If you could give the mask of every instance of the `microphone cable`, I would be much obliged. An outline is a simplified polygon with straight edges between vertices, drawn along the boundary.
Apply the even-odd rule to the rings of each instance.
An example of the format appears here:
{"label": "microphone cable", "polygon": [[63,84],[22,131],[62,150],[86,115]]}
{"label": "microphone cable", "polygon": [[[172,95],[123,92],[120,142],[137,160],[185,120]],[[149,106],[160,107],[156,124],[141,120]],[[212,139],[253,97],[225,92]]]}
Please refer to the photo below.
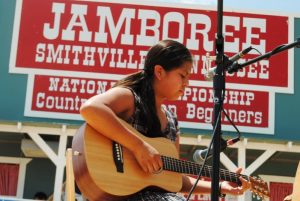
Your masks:
{"label": "microphone cable", "polygon": [[[186,200],[186,201],[190,201],[189,200],[197,185],[200,179],[204,168],[208,158],[209,153],[211,149],[215,138],[217,125],[218,125],[221,118],[222,110],[223,112],[223,108],[224,107],[220,108],[217,118],[217,120],[215,123],[216,126],[212,128],[214,128],[211,141],[208,147],[208,150],[210,150],[206,153],[205,158],[199,172],[196,180],[190,191]],[[222,97],[221,101],[223,102],[223,101],[225,97],[225,85],[224,88],[222,91]],[[223,75],[225,75],[225,70],[223,67],[222,71],[223,69]],[[222,106],[224,105],[222,104],[221,104]],[[225,80],[225,77],[224,78]]]}
{"label": "microphone cable", "polygon": [[[208,150],[206,154],[201,168],[199,172],[195,182],[188,195],[186,201],[189,201],[190,198],[198,183],[200,179],[204,168],[208,158],[209,153],[212,149],[212,146],[215,138],[216,128],[216,126],[213,131],[213,134],[212,139],[208,147]],[[223,106],[219,111],[218,117],[216,122],[215,125],[218,125],[220,118],[221,120],[220,116],[222,113],[223,112],[227,119],[230,123],[235,129],[237,133],[238,136],[235,138],[231,138],[233,139],[226,140],[226,146],[228,146],[234,144],[239,141],[240,141],[240,138],[241,134],[239,130],[232,120],[228,115],[224,109]],[[225,87],[222,94],[222,101],[224,100],[225,96]],[[225,71],[225,69],[223,69],[223,74]],[[221,140],[223,140],[222,137]]]}
{"label": "microphone cable", "polygon": [[[198,183],[200,179],[204,168],[207,161],[209,151],[206,153],[204,161],[199,172],[195,182],[190,191],[186,200],[187,201],[189,201],[190,198]],[[213,131],[213,136],[208,148],[208,150],[211,150],[212,145],[213,145],[214,140],[215,136],[214,138],[216,131],[216,126]],[[216,125],[218,124],[220,119],[221,119],[220,116],[222,112],[222,109],[220,109],[217,120]]]}

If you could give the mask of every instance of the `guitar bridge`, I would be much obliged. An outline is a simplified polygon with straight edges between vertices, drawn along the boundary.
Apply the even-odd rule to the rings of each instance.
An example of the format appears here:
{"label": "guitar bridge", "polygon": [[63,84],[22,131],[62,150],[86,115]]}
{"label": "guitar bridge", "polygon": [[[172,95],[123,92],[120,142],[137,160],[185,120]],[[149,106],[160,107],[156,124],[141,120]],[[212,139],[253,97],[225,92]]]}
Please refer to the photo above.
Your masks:
{"label": "guitar bridge", "polygon": [[113,157],[117,171],[118,172],[124,173],[122,172],[124,172],[123,163],[123,153],[122,146],[120,144],[113,141],[112,144],[113,153]]}

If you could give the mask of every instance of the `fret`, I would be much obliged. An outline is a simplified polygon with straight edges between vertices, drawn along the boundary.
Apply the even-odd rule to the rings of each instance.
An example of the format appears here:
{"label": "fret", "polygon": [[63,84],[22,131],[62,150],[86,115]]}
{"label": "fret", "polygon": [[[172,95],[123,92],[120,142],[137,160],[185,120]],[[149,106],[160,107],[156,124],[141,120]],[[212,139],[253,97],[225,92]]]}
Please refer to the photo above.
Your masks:
{"label": "fret", "polygon": [[167,162],[163,162],[163,169],[164,169],[168,170],[169,168],[169,166]]}
{"label": "fret", "polygon": [[224,175],[224,180],[227,181],[226,173],[222,174]]}
{"label": "fret", "polygon": [[178,169],[180,172],[184,172],[181,164],[179,163],[176,165],[180,168]]}

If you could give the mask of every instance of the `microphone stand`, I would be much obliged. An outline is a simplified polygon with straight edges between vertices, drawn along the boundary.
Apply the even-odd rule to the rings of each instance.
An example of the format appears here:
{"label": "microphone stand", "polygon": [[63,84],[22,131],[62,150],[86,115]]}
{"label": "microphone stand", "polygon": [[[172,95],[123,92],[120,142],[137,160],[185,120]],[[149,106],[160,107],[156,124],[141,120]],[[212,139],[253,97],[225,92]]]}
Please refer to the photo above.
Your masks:
{"label": "microphone stand", "polygon": [[218,0],[217,24],[216,51],[216,65],[217,63],[216,74],[213,79],[214,99],[214,118],[213,125],[215,133],[214,132],[213,147],[213,157],[212,168],[213,166],[211,189],[211,201],[219,201],[219,177],[220,169],[219,171],[220,163],[220,155],[221,133],[221,114],[223,106],[223,98],[222,94],[225,89],[225,79],[224,56],[224,39],[222,31],[223,25],[223,0]]}
{"label": "microphone stand", "polygon": [[293,43],[286,45],[282,45],[276,48],[272,51],[265,54],[247,62],[243,64],[239,64],[235,61],[230,67],[227,62],[228,62],[228,58],[224,54],[224,39],[222,30],[223,26],[223,0],[218,0],[217,23],[216,49],[216,62],[217,66],[216,69],[216,73],[213,80],[214,98],[214,115],[213,128],[214,132],[213,139],[213,147],[212,154],[213,160],[212,164],[213,170],[211,178],[212,178],[211,189],[211,201],[218,201],[220,193],[219,185],[220,173],[220,155],[222,134],[221,131],[221,115],[223,107],[223,92],[225,89],[225,69],[229,73],[237,72],[240,69],[246,66],[256,62],[265,58],[269,58],[273,55],[288,49],[295,47],[300,48],[300,37]]}

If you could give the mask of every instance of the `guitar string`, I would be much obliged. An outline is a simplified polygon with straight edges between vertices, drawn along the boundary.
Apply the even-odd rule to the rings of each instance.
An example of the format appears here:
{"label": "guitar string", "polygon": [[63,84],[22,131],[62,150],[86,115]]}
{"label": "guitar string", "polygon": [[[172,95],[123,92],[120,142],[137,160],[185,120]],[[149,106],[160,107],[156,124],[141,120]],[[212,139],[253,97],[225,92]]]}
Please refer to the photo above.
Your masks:
{"label": "guitar string", "polygon": [[[197,174],[201,167],[201,165],[190,161],[185,161],[178,159],[173,158],[165,156],[162,156],[162,160],[163,158],[164,162],[169,163],[170,167],[172,168],[171,170],[193,174]],[[244,179],[249,180],[249,177],[246,175],[234,173],[227,170],[220,169],[220,177],[224,176],[224,178],[226,181],[228,176],[229,180],[229,181],[233,181],[237,183],[240,183],[240,180],[237,178],[241,175]],[[211,177],[212,167],[208,166],[205,166],[204,169],[204,176],[208,176]],[[179,168],[183,169],[181,170],[177,169]]]}
{"label": "guitar string", "polygon": [[[165,156],[162,156],[163,163],[165,167],[163,167],[167,170],[169,170],[183,173],[183,172],[191,174],[197,175],[202,165],[193,162],[169,157]],[[237,185],[241,185],[241,182],[239,178],[240,176],[249,181],[250,181],[250,177],[246,175],[234,173],[227,170],[221,169],[220,170],[220,174],[219,176],[221,177],[223,172],[223,174],[225,179],[224,180],[233,182],[239,184]],[[261,181],[259,183],[260,188],[258,189],[253,187],[251,188],[253,193],[254,193],[260,197],[265,197],[263,196],[268,195],[268,190],[265,190],[265,185],[267,185],[265,182]],[[206,176],[211,177],[212,167],[210,166],[204,166],[204,174],[202,175]],[[230,179],[227,179],[226,174],[230,176],[227,177]],[[182,167],[182,170],[177,169]],[[169,164],[170,168],[167,168]]]}
{"label": "guitar string", "polygon": [[[182,173],[187,173],[197,175],[202,165],[193,162],[169,157],[165,156],[162,156],[163,164],[163,169]],[[239,178],[240,176],[249,181],[250,181],[250,177],[246,175],[234,173],[227,170],[221,169],[220,168],[220,172],[219,176],[221,180],[223,175],[224,176],[224,180],[233,182],[241,186],[241,182]],[[264,198],[264,196],[268,196],[268,190],[265,190],[265,182],[260,181],[259,184],[259,188],[252,186],[250,190],[258,196]],[[204,168],[204,172],[203,175],[206,176],[211,177],[212,167],[210,166],[206,166],[205,164]]]}

